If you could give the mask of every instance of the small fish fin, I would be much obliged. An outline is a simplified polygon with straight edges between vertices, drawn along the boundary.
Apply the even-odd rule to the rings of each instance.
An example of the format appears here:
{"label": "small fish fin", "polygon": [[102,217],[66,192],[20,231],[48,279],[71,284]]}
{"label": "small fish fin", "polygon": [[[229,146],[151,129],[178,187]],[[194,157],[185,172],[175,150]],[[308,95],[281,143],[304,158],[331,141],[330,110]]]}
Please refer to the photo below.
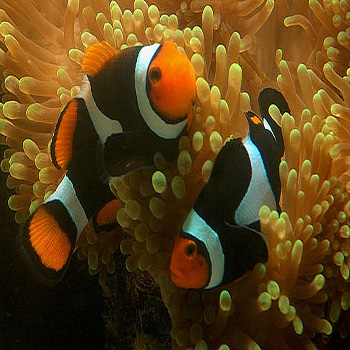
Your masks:
{"label": "small fish fin", "polygon": [[107,62],[118,54],[118,51],[107,42],[103,41],[101,42],[97,42],[92,44],[88,46],[82,59],[81,68],[82,72],[88,76],[92,76],[96,75]]}
{"label": "small fish fin", "polygon": [[57,123],[55,131],[52,139],[51,146],[51,157],[54,165],[59,169],[67,169],[70,161],[72,157],[74,132],[75,132],[78,114],[79,112],[80,104],[85,103],[82,99],[74,98],[68,103],[61,113]]}
{"label": "small fish fin", "polygon": [[225,273],[223,283],[227,283],[240,277],[248,271],[253,269],[257,263],[265,263],[268,259],[268,251],[266,243],[261,234],[261,233],[247,226],[242,226],[232,225],[226,222],[225,223],[225,239],[226,251],[224,250],[227,261],[225,265]]}
{"label": "small fish fin", "polygon": [[139,131],[123,132],[109,136],[105,143],[103,156],[104,158],[105,168],[109,175],[114,176],[121,176],[148,166],[153,165],[153,158],[155,153],[159,151],[167,158],[165,160],[174,159],[178,151],[178,139],[166,140],[159,137],[150,132],[141,130]]}
{"label": "small fish fin", "polygon": [[34,277],[48,285],[52,286],[62,279],[64,273],[68,262],[73,252],[75,245],[75,241],[77,234],[77,230],[66,209],[60,201],[54,200],[41,206],[32,214],[21,228],[17,237],[17,246],[22,257],[29,267]]}
{"label": "small fish fin", "polygon": [[123,208],[123,205],[119,199],[113,199],[105,204],[100,210],[100,211],[93,216],[93,224],[94,228],[97,233],[103,231],[111,231],[118,227],[119,225],[117,221],[117,214],[119,209]]}
{"label": "small fish fin", "polygon": [[270,116],[269,111],[269,106],[273,104],[277,106],[283,116],[285,112],[290,113],[290,109],[287,102],[283,96],[280,92],[272,88],[266,88],[260,92],[258,99],[259,106],[260,112],[263,118],[267,121],[271,128],[275,138],[279,147],[280,155],[282,157],[284,153],[284,144],[283,137],[280,125]]}

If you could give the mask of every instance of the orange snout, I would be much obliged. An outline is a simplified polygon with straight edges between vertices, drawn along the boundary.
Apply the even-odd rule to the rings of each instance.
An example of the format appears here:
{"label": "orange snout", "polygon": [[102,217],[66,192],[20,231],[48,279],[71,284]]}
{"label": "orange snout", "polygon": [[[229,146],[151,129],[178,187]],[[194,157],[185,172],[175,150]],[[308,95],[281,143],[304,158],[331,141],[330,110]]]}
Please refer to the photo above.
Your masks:
{"label": "orange snout", "polygon": [[195,73],[192,65],[188,58],[185,54],[179,52],[175,44],[170,41],[165,41],[161,49],[149,66],[148,74],[148,78],[151,85],[150,95],[153,105],[158,112],[166,118],[173,122],[177,122],[177,120],[183,118],[188,115],[195,98],[195,92],[196,82]]}
{"label": "orange snout", "polygon": [[182,288],[202,288],[207,285],[209,277],[209,269],[208,264],[205,259],[198,251],[196,243],[189,239],[182,237],[178,234],[175,239],[174,247],[171,258],[170,268],[171,272],[171,278],[174,284]]}

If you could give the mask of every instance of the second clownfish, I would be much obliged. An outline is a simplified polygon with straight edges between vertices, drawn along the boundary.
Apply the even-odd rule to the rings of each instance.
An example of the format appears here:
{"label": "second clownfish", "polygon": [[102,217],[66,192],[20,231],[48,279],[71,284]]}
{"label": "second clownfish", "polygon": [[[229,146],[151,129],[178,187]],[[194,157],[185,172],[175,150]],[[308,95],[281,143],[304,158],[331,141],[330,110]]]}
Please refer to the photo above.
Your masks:
{"label": "second clownfish", "polygon": [[170,266],[172,281],[178,286],[184,288],[212,288],[230,282],[244,275],[248,270],[252,270],[257,262],[266,262],[268,258],[268,253],[265,241],[260,232],[259,213],[261,205],[267,205],[273,210],[280,211],[279,203],[281,187],[279,175],[279,164],[284,152],[283,136],[279,126],[268,113],[268,109],[271,104],[276,104],[281,113],[290,112],[286,101],[280,93],[273,89],[264,89],[259,96],[259,105],[263,120],[252,112],[247,112],[246,117],[249,124],[249,134],[244,140],[238,139],[232,139],[223,146],[216,158],[209,181],[200,193],[182,226],[180,233],[176,236]]}
{"label": "second clownfish", "polygon": [[[175,44],[171,41],[147,46],[137,46],[118,51],[105,42],[93,44],[87,48],[82,60],[81,69],[85,76],[82,91],[65,106],[58,120],[51,144],[51,154],[54,165],[59,169],[68,170],[54,193],[32,214],[21,228],[17,240],[21,254],[35,276],[48,285],[53,285],[62,278],[68,262],[74,251],[77,240],[92,216],[98,230],[100,226],[105,229],[116,227],[110,222],[112,217],[116,221],[116,212],[121,206],[119,201],[110,202],[114,198],[108,186],[110,176],[120,176],[153,164],[153,155],[160,150],[167,160],[174,160],[178,151],[178,139],[189,122],[195,95],[195,74],[192,66],[186,55],[179,52]],[[101,210],[108,215],[98,215]],[[108,220],[99,219],[107,216]]]}

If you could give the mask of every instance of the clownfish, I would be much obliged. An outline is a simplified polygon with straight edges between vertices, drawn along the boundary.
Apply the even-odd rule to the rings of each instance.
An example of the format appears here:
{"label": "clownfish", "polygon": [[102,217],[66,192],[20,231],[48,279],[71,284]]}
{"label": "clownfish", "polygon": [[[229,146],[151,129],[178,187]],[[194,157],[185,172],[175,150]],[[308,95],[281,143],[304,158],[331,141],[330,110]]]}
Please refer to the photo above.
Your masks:
{"label": "clownfish", "polygon": [[106,42],[94,43],[88,47],[82,59],[81,68],[84,74],[83,85],[79,94],[70,100],[61,113],[54,132],[50,147],[52,161],[57,168],[68,170],[54,193],[39,207],[30,216],[20,230],[17,241],[21,255],[35,276],[46,284],[53,285],[62,278],[79,236],[91,217],[97,231],[104,229],[113,229],[116,225],[116,213],[121,206],[120,201],[116,200],[109,188],[108,182],[111,176],[121,176],[153,164],[153,155],[160,150],[167,160],[173,160],[178,151],[178,139],[190,121],[192,108],[195,96],[195,75],[194,70],[187,56],[179,51],[173,42],[167,41],[162,44],[132,47],[118,51]]}
{"label": "clownfish", "polygon": [[268,109],[271,104],[276,104],[281,113],[289,112],[289,107],[283,96],[278,91],[269,88],[264,90],[260,93],[258,101],[262,119],[251,111],[245,113],[249,126],[249,134],[243,141],[239,138],[230,140],[222,147],[215,160],[210,178],[200,193],[184,222],[180,231],[176,236],[170,264],[171,278],[175,285],[184,288],[213,288],[233,281],[244,275],[248,271],[253,269],[257,262],[266,262],[268,258],[268,251],[265,241],[260,232],[259,212],[261,205],[267,205],[273,210],[281,211],[279,205],[281,186],[279,175],[279,164],[284,152],[283,136],[280,127],[268,113]]}

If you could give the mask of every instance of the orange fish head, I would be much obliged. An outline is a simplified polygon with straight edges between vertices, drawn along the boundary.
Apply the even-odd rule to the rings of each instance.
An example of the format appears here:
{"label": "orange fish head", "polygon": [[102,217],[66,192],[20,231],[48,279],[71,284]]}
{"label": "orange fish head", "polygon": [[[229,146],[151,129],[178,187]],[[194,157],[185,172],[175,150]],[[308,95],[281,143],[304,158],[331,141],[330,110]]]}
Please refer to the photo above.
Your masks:
{"label": "orange fish head", "polygon": [[188,114],[194,102],[196,82],[195,73],[192,65],[188,58],[184,53],[180,53],[174,43],[170,41],[165,41],[162,45],[158,53],[154,58],[151,63],[148,70],[148,80],[150,84],[150,96],[154,109],[172,124],[184,119]]}
{"label": "orange fish head", "polygon": [[203,255],[199,253],[197,245],[193,240],[182,237],[178,234],[176,237],[170,263],[171,277],[174,284],[182,288],[202,288],[207,285],[209,278],[209,267],[207,262]]}

